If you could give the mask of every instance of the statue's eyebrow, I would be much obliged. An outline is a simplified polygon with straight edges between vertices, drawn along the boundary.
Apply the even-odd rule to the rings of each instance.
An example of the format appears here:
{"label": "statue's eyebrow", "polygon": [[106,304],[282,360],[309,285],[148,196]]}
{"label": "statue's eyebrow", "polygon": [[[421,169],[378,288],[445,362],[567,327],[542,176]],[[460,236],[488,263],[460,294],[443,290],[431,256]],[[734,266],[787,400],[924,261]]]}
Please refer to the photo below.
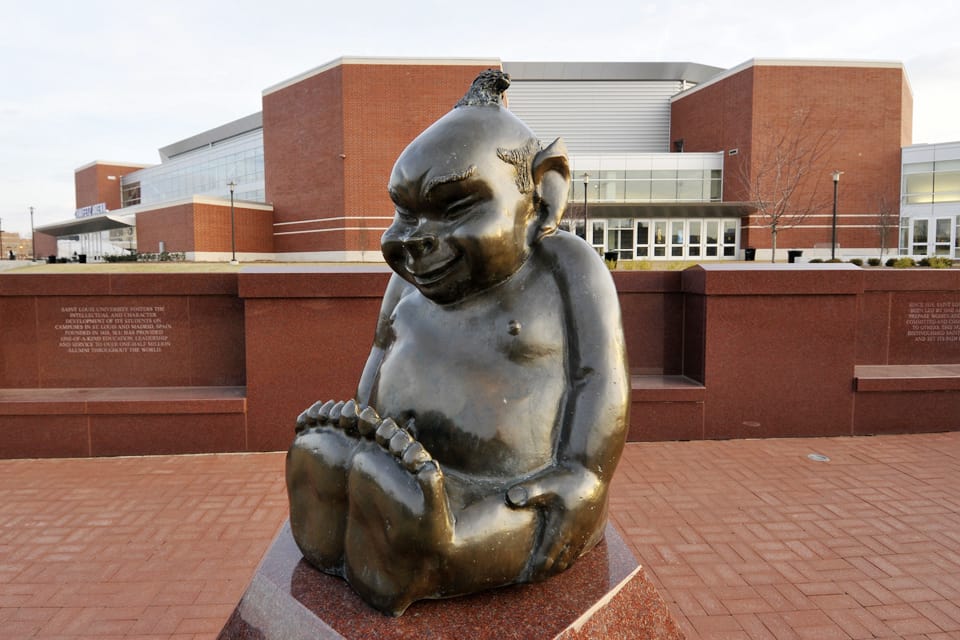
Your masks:
{"label": "statue's eyebrow", "polygon": [[399,190],[394,187],[388,187],[388,193],[390,198],[394,204],[399,206],[401,203],[402,197]]}
{"label": "statue's eyebrow", "polygon": [[422,188],[423,198],[428,201],[431,199],[432,191],[436,188],[442,185],[463,181],[473,176],[477,173],[477,166],[471,165],[462,171],[435,177],[428,180]]}

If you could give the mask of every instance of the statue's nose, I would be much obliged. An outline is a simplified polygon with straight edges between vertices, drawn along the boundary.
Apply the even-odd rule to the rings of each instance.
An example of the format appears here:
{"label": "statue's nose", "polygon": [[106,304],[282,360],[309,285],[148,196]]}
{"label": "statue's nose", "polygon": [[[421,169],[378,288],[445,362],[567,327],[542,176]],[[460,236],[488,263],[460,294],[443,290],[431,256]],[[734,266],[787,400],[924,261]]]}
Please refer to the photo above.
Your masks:
{"label": "statue's nose", "polygon": [[437,245],[437,240],[435,236],[430,234],[417,234],[410,237],[403,241],[403,245],[408,254],[415,259],[423,257],[433,251]]}

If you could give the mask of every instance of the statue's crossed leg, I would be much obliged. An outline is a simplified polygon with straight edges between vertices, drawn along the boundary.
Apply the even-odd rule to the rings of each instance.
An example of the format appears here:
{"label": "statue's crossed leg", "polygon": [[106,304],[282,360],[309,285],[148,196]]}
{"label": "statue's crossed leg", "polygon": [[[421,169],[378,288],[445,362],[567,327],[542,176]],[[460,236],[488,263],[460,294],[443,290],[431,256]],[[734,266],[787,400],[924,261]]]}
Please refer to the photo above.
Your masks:
{"label": "statue's crossed leg", "polygon": [[427,597],[443,597],[516,582],[524,572],[537,533],[537,516],[530,510],[509,508],[499,488],[487,495],[477,489],[475,480],[448,477],[411,433],[389,418],[382,421],[372,408],[359,409],[354,402],[340,403],[317,403],[298,418],[296,439],[288,455],[288,487],[300,487],[290,495],[293,534],[309,563],[327,572],[344,576],[366,601],[384,612],[399,616],[412,602]]}

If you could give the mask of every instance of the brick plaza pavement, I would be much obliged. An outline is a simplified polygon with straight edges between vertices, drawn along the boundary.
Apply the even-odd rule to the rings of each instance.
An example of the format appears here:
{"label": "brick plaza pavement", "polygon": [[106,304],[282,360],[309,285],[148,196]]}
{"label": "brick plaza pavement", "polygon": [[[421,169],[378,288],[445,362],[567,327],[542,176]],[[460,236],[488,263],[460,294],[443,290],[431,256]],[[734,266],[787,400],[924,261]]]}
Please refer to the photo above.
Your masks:
{"label": "brick plaza pavement", "polygon": [[[691,639],[896,638],[960,638],[960,433],[850,438],[813,438],[629,444],[613,484],[611,516]],[[280,453],[189,456],[0,461],[0,638],[214,638],[241,595],[256,566],[287,513]],[[829,461],[812,460],[808,454],[827,456]]]}

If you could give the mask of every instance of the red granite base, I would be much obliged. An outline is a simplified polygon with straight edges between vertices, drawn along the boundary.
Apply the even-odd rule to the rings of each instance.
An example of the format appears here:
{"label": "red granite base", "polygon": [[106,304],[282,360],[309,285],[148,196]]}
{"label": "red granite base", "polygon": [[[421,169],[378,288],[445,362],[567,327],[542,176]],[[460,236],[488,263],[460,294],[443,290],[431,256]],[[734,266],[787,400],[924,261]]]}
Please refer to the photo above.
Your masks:
{"label": "red granite base", "polygon": [[219,635],[219,639],[343,639],[376,638],[383,640],[437,638],[567,640],[594,638],[617,639],[677,639],[684,638],[660,597],[615,529],[608,525],[604,541],[568,571],[542,583],[513,586],[459,598],[416,602],[399,619],[386,616],[365,605],[343,580],[316,571],[303,560],[286,524],[272,545],[229,621]]}

